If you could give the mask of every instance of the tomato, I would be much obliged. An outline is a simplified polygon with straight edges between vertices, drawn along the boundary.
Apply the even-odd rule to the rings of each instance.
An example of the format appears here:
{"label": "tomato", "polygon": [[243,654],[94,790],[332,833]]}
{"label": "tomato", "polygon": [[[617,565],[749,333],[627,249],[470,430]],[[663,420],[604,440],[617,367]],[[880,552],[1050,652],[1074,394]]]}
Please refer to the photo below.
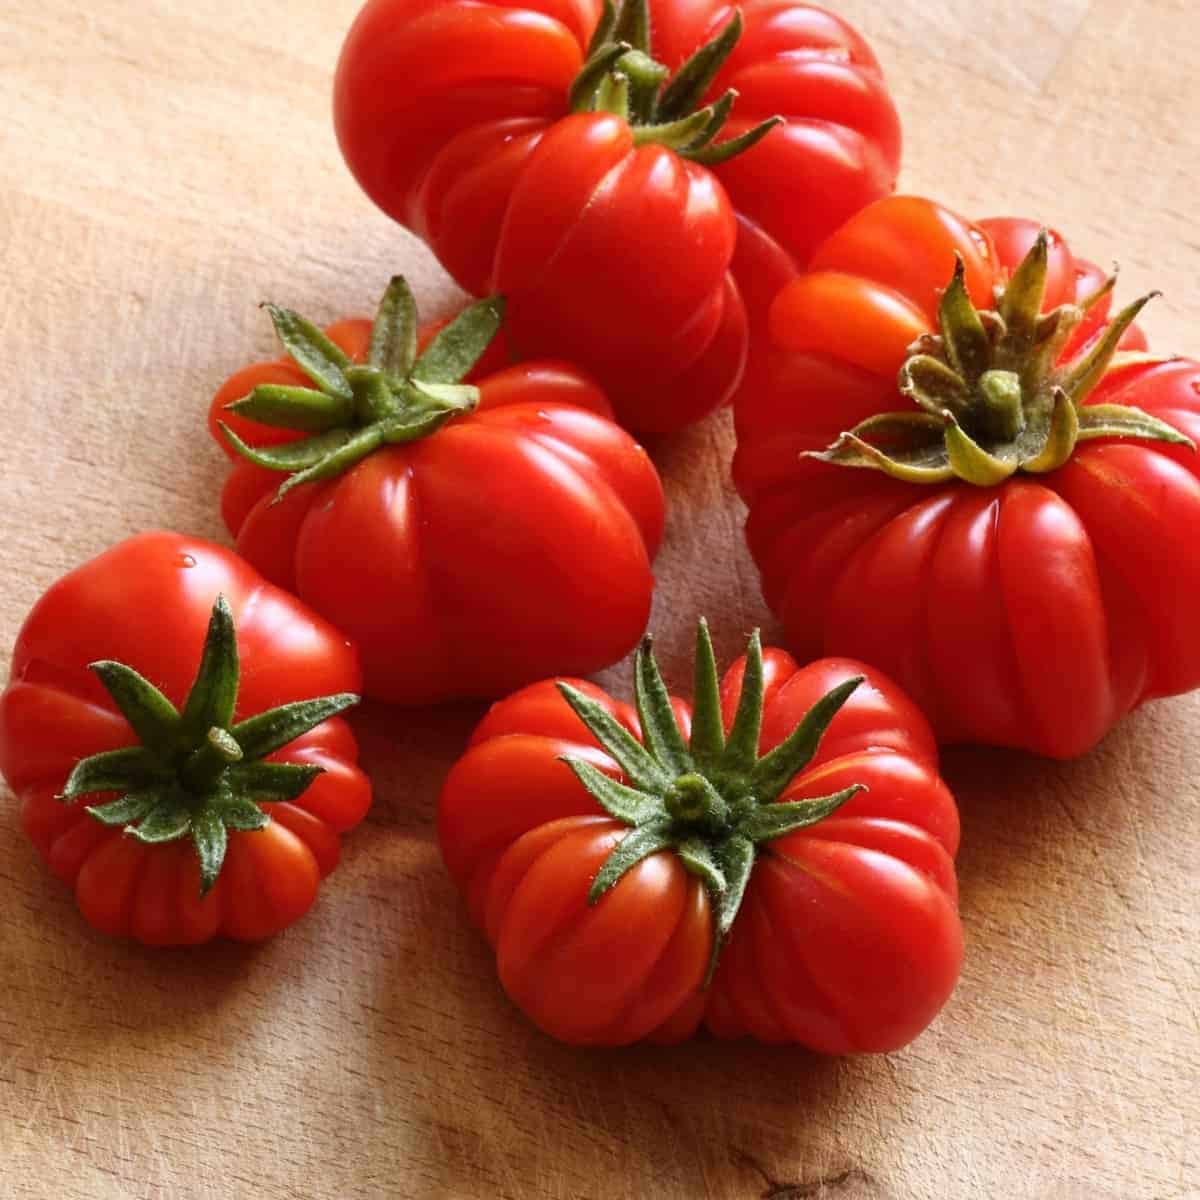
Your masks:
{"label": "tomato", "polygon": [[487,357],[470,373],[499,324],[499,304],[489,300],[470,308],[433,337],[417,338],[412,296],[400,279],[390,286],[374,328],[366,321],[340,322],[324,334],[285,309],[272,312],[294,362],[262,364],[235,374],[215,395],[209,420],[236,461],[222,494],[223,515],[241,553],[274,583],[293,591],[351,636],[361,651],[367,695],[409,705],[467,697],[493,697],[553,671],[592,672],[622,657],[636,642],[648,619],[653,581],[650,565],[663,531],[662,485],[646,452],[612,421],[606,397],[588,377],[560,362],[533,361],[489,371]]}
{"label": "tomato", "polygon": [[750,333],[763,324],[761,279],[769,267],[793,275],[825,234],[894,186],[900,155],[900,125],[874,53],[847,22],[799,0],[751,0],[738,10],[721,0],[647,0],[627,0],[620,12],[606,17],[598,0],[535,2],[509,7],[469,0],[368,0],[346,38],[335,79],[335,122],[343,155],[365,192],[388,214],[424,239],[455,279],[472,294],[503,293],[509,302],[509,330],[521,354],[562,356],[583,366],[601,382],[623,424],[643,432],[678,430],[728,399],[742,373]]}
{"label": "tomato", "polygon": [[609,1045],[686,1039],[702,1025],[718,1036],[796,1043],[827,1053],[892,1050],[915,1038],[944,1005],[959,975],[962,947],[953,861],[960,835],[956,806],[938,773],[935,743],[922,715],[883,674],[852,660],[828,659],[803,667],[781,649],[761,650],[756,637],[719,686],[710,643],[702,622],[697,649],[696,707],[669,697],[646,644],[635,663],[637,710],[580,680],[542,680],[493,705],[445,782],[438,810],[443,859],[496,953],[499,977],[510,998],[540,1029],[568,1043]]}
{"label": "tomato", "polygon": [[100,931],[154,945],[196,944],[220,936],[243,940],[263,939],[295,921],[313,905],[320,881],[338,864],[341,834],[358,824],[370,804],[370,784],[358,768],[355,738],[339,713],[356,701],[360,677],[356,653],[345,637],[227,550],[199,539],[153,531],[126,540],[58,580],[38,601],[17,638],[9,684],[0,696],[0,770],[19,799],[21,825],[50,869],[74,891],[82,916]]}
{"label": "tomato", "polygon": [[735,479],[750,508],[746,531],[769,604],[782,620],[788,645],[799,655],[848,654],[875,663],[898,681],[926,713],[941,740],[1015,746],[1062,759],[1084,753],[1137,704],[1200,685],[1200,633],[1190,615],[1200,582],[1200,555],[1193,532],[1200,520],[1200,467],[1190,441],[1200,435],[1200,367],[1193,361],[1151,358],[1133,320],[1144,299],[1110,318],[1111,280],[1032,221],[1011,218],[972,222],[926,199],[893,196],[865,209],[816,249],[810,274],[785,284],[769,312],[773,343],[765,384],[736,405]]}

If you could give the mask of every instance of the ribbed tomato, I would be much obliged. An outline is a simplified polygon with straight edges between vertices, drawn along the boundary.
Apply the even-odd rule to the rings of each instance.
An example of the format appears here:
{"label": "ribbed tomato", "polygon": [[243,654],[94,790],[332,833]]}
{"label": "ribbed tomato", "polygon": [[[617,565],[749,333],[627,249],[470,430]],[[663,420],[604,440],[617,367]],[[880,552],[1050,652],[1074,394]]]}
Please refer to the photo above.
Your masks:
{"label": "ribbed tomato", "polygon": [[1084,753],[1124,714],[1144,701],[1200,685],[1200,634],[1192,613],[1200,585],[1200,466],[1190,440],[1200,435],[1200,364],[1148,356],[1133,320],[1144,299],[1110,320],[1111,280],[1031,220],[969,221],[926,199],[892,196],[861,212],[815,251],[811,273],[784,286],[771,307],[772,352],[760,387],[737,402],[736,484],[751,507],[746,532],[768,602],[783,622],[789,646],[802,656],[834,653],[858,656],[891,673],[928,715],[940,739],[1017,746],[1060,758]]}
{"label": "ribbed tomato", "polygon": [[439,836],[445,862],[495,950],[501,982],[513,1001],[542,1029],[565,1042],[606,1045],[685,1039],[703,1025],[719,1036],[799,1043],[829,1053],[891,1050],[913,1039],[942,1008],[958,977],[962,948],[953,860],[960,834],[955,803],[938,775],[935,743],[922,716],[894,685],[872,668],[847,660],[825,660],[802,668],[784,651],[752,647],[719,683],[704,627],[697,644],[696,711],[668,694],[645,645],[636,664],[638,712],[584,681],[541,681],[492,706],[445,783],[439,807]]}
{"label": "ribbed tomato", "polygon": [[247,368],[223,385],[213,400],[209,422],[235,462],[223,493],[222,511],[240,552],[272,581],[295,592],[354,639],[361,652],[366,694],[391,702],[417,704],[464,697],[492,698],[551,671],[592,672],[620,658],[636,643],[648,619],[653,581],[650,565],[661,537],[664,513],[660,479],[646,452],[612,421],[608,402],[593,381],[567,364],[542,360],[490,370],[497,355],[485,352],[501,321],[498,301],[476,304],[443,328],[418,337],[413,299],[402,280],[394,280],[374,322],[344,320],[323,333],[289,310],[271,310],[292,359]]}
{"label": "ribbed tomato", "polygon": [[623,423],[640,431],[667,431],[699,418],[729,397],[741,373],[762,279],[796,271],[824,235],[894,185],[900,154],[899,122],[872,50],[845,21],[799,0],[751,0],[740,8],[720,0],[627,0],[618,13],[605,12],[598,0],[523,0],[515,6],[466,0],[368,0],[347,37],[337,72],[334,114],[342,152],[362,187],[381,208],[424,239],[459,283],[474,294],[503,293],[509,302],[510,333],[520,353],[566,357],[588,369],[603,385]]}
{"label": "ribbed tomato", "polygon": [[288,594],[272,586],[232,552],[202,540],[161,532],[133,536],[59,580],[38,602],[18,635],[9,683],[0,697],[0,770],[19,799],[21,825],[53,872],[72,888],[84,919],[101,931],[154,945],[193,944],[218,936],[251,941],[271,935],[302,916],[315,900],[320,880],[338,864],[341,835],[359,823],[371,802],[370,784],[357,766],[355,737],[337,714],[356,701],[360,677],[355,650],[342,635]]}

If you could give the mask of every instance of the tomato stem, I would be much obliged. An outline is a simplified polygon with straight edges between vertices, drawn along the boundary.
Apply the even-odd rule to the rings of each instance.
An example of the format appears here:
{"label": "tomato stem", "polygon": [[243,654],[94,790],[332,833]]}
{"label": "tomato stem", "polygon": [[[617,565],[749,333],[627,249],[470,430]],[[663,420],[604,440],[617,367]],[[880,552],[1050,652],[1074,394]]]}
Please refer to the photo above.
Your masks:
{"label": "tomato stem", "polygon": [[647,636],[638,651],[634,663],[635,699],[643,741],[639,742],[602,706],[565,682],[557,684],[562,695],[623,773],[625,780],[617,780],[591,763],[569,757],[563,759],[604,812],[632,827],[603,864],[589,892],[589,903],[598,903],[629,869],[649,855],[669,850],[704,884],[716,913],[716,930],[707,978],[711,977],[724,938],[733,923],[754,863],[757,846],[825,819],[863,788],[857,784],[829,796],[778,802],[793,778],[812,758],[829,723],[863,680],[859,676],[842,683],[816,703],[790,735],[766,755],[757,754],[764,702],[763,656],[757,630],[750,637],[737,713],[728,737],[724,736],[715,660],[706,622],[701,620],[697,630],[695,707],[690,742],[684,738]]}
{"label": "tomato stem", "polygon": [[737,93],[730,88],[717,100],[705,107],[704,97],[739,40],[744,25],[737,9],[718,34],[695,52],[668,82],[669,69],[651,56],[651,33],[645,0],[626,0],[619,10],[607,2],[588,49],[587,59],[567,92],[571,112],[601,111],[621,117],[634,128],[636,144],[659,143],[694,161],[713,166],[750,149],[784,119],[775,115],[735,138],[716,142],[730,114]]}
{"label": "tomato stem", "polygon": [[249,832],[263,828],[269,821],[259,802],[289,800],[301,795],[323,769],[316,765],[259,761],[307,731],[358,702],[356,695],[343,694],[292,703],[232,725],[240,676],[233,616],[223,596],[216,596],[196,676],[181,713],[161,692],[130,667],[108,661],[91,665],[142,744],[94,755],[77,763],[58,798],[66,803],[97,792],[121,792],[117,799],[86,809],[101,825],[120,826],[141,842],[158,843],[190,836],[199,859],[202,896],[214,885],[223,864],[227,843],[226,828]]}
{"label": "tomato stem", "polygon": [[[1080,358],[1062,364],[1061,354],[1097,296],[1042,313],[1049,261],[1047,232],[1043,230],[990,311],[978,312],[968,294],[961,256],[939,304],[939,333],[917,339],[899,372],[898,389],[922,411],[877,414],[841,435],[827,450],[804,454],[838,466],[875,469],[907,482],[940,484],[955,478],[981,487],[995,486],[1018,471],[1045,474],[1067,463],[1079,441],[1094,438],[1135,438],[1196,448],[1190,439],[1162,420],[1133,407],[1085,404],[1086,398],[1111,365],[1124,333],[1153,294],[1140,298],[1119,313]],[[1114,285],[1110,279],[1096,294],[1105,296]]]}

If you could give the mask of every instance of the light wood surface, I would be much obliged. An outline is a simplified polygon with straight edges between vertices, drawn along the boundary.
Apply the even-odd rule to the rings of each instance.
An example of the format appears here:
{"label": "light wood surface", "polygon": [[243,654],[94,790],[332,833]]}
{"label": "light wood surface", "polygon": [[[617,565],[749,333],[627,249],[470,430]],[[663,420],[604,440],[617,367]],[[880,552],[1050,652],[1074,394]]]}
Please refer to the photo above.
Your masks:
{"label": "light wood surface", "polygon": [[[1058,766],[1011,754],[960,750],[946,760],[963,809],[962,906],[969,946],[963,980],[947,1011],[909,1050],[843,1062],[745,1044],[581,1053],[548,1042],[512,1010],[440,864],[431,829],[437,786],[480,710],[404,714],[373,707],[355,718],[379,798],[308,919],[267,945],[153,953],[93,935],[17,829],[11,796],[0,795],[0,1196],[51,1198],[693,1198],[801,1200],[1193,1200],[1200,1195],[1200,1047],[1197,876],[1200,824],[1200,696],[1150,705],[1079,763]],[[408,272],[429,312],[449,307],[456,293],[422,248],[368,205],[341,165],[329,122],[330,71],[357,0],[205,6],[174,0],[2,0],[0,17],[0,232],[6,289],[0,312],[4,391],[0,461],[0,670],[30,604],[63,571],[140,528],[162,525],[225,540],[214,503],[225,465],[202,428],[207,397],[228,371],[272,349],[259,299],[275,298],[320,319],[367,310],[392,271]],[[1122,295],[1163,288],[1145,323],[1157,347],[1200,353],[1200,244],[1195,180],[1200,172],[1200,23],[1189,0],[852,1],[839,6],[874,41],[900,103],[908,139],[904,189],[928,192],[972,215],[1029,214],[1057,226],[1088,256],[1122,263]],[[726,660],[752,625],[767,622],[726,475],[731,433],[722,417],[655,449],[672,500],[654,619],[669,680],[681,686],[695,615],[707,612]]]}

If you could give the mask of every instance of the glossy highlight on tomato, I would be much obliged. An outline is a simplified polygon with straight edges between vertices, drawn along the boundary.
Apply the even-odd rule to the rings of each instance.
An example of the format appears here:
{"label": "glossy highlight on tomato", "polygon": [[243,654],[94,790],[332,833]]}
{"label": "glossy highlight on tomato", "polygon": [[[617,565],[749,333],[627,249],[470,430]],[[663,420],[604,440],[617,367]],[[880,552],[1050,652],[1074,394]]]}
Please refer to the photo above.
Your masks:
{"label": "glossy highlight on tomato", "polygon": [[[568,358],[598,378],[623,425],[642,432],[670,432],[698,419],[729,398],[741,377],[750,338],[763,336],[771,288],[803,266],[820,240],[861,207],[893,189],[900,157],[900,125],[874,53],[844,20],[807,2],[752,0],[739,8],[720,0],[652,0],[642,29],[629,0],[610,39],[596,34],[604,11],[598,0],[531,2],[515,6],[464,0],[368,0],[345,39],[335,81],[335,123],[343,156],[366,193],[389,215],[424,239],[454,278],[472,294],[502,293],[509,302],[509,332],[520,354]],[[632,110],[579,87],[598,49],[621,37],[674,79],[697,50],[735,34],[714,77],[702,77],[698,94],[683,96],[651,71],[646,93],[638,98],[638,71],[651,68],[613,59],[609,81],[624,72],[634,81]],[[784,119],[757,143],[724,162],[666,127],[695,108],[716,105],[733,88],[733,111],[724,108],[720,138],[731,143],[777,115]]]}
{"label": "glossy highlight on tomato", "polygon": [[493,705],[445,782],[439,805],[438,834],[445,862],[496,954],[500,980],[513,1002],[547,1034],[573,1044],[621,1045],[637,1041],[678,1042],[704,1028],[721,1037],[797,1043],[827,1053],[892,1050],[913,1039],[939,1012],[957,981],[962,953],[954,865],[960,829],[954,801],[938,775],[935,742],[921,714],[884,675],[857,662],[829,659],[802,667],[783,650],[752,648],[718,683],[705,630],[698,641],[697,708],[667,694],[645,646],[636,665],[639,711],[581,680],[538,682]]}
{"label": "glossy highlight on tomato", "polygon": [[[124,541],[60,579],[38,601],[17,638],[9,683],[0,696],[0,770],[20,801],[20,824],[52,872],[72,889],[83,917],[99,931],[153,945],[197,944],[218,936],[251,941],[269,937],[305,914],[315,900],[320,882],[339,863],[341,835],[359,823],[370,805],[371,786],[357,765],[356,739],[338,712],[354,701],[361,679],[355,650],[345,637],[292,597],[272,586],[236,555],[207,541],[153,531]],[[155,815],[157,833],[149,831],[151,791],[176,771],[169,761],[148,767],[133,748],[154,738],[161,714],[183,709],[214,624],[214,599],[220,596],[233,626],[241,665],[232,730],[246,748],[254,740],[266,758],[235,768],[216,788],[221,820],[216,879],[203,879],[201,859],[192,840],[162,826],[170,805]],[[134,730],[107,688],[130,682],[132,670],[161,702]],[[134,791],[114,786],[124,769],[144,774],[146,805]],[[245,721],[282,708],[282,722],[253,734]],[[145,841],[120,827],[141,817]],[[162,794],[190,803],[169,781]],[[226,753],[229,761],[243,757],[237,743]],[[90,781],[79,779],[85,762],[91,762]],[[206,774],[217,781],[221,764]]]}
{"label": "glossy highlight on tomato", "polygon": [[[1142,301],[1111,318],[1111,281],[1051,230],[1044,241],[1042,316],[1029,357],[1033,378],[1086,390],[1074,417],[1060,401],[1054,412],[1082,430],[1059,454],[983,487],[955,478],[926,484],[832,461],[847,456],[847,431],[877,428],[899,437],[902,427],[879,424],[881,414],[919,412],[899,388],[928,347],[944,355],[938,322],[959,256],[961,287],[977,309],[992,311],[1038,244],[1040,225],[1014,217],[972,222],[926,199],[892,196],[862,211],[816,249],[809,274],[784,286],[770,310],[772,348],[762,387],[738,400],[735,480],[750,509],[746,532],[768,603],[784,624],[788,646],[802,656],[840,652],[878,664],[903,686],[929,717],[941,741],[1008,745],[1063,759],[1088,751],[1124,713],[1151,699],[1200,685],[1200,634],[1192,615],[1200,583],[1200,553],[1194,533],[1200,519],[1200,462],[1188,441],[1200,437],[1200,365],[1191,360],[1151,356],[1136,325],[1121,331]],[[922,359],[923,370],[954,401],[958,384]],[[1055,341],[1056,310],[1070,319],[1066,342]],[[1055,360],[1037,365],[1038,337],[1054,348]]]}

